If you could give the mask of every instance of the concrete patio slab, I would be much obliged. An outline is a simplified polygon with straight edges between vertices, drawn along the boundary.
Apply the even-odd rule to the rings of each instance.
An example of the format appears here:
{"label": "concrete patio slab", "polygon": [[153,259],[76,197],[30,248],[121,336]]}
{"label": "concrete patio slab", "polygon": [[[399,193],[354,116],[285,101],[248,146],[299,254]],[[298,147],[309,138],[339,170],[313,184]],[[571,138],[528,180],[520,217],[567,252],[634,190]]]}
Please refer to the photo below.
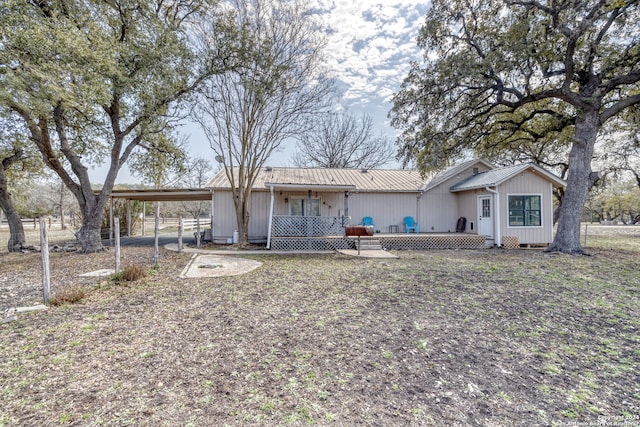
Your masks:
{"label": "concrete patio slab", "polygon": [[227,256],[203,255],[194,254],[194,255],[179,277],[186,278],[219,277],[224,276],[228,276],[244,274],[260,267],[262,263],[254,260],[239,258],[235,258]]}

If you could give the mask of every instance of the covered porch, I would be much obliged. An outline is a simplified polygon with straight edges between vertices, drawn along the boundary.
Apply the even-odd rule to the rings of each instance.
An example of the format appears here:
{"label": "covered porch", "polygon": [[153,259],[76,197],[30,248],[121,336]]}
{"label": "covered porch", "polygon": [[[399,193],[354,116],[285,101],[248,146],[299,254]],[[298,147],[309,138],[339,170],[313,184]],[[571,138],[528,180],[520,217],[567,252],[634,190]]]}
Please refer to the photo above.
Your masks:
{"label": "covered porch", "polygon": [[[466,233],[408,233],[399,232],[395,233],[376,233],[370,237],[361,237],[362,243],[374,242],[384,249],[393,250],[453,249],[483,249],[490,245],[485,235]],[[319,251],[345,249],[356,249],[359,241],[357,237],[346,237],[344,231],[344,226],[337,226],[343,221],[348,226],[348,218],[327,218],[309,217],[304,219],[308,223],[307,230],[321,230],[324,228],[319,223],[325,223],[332,221],[335,226],[330,233],[323,234],[319,231],[315,234],[292,236],[272,236],[270,249],[284,251],[304,251],[315,250]]]}

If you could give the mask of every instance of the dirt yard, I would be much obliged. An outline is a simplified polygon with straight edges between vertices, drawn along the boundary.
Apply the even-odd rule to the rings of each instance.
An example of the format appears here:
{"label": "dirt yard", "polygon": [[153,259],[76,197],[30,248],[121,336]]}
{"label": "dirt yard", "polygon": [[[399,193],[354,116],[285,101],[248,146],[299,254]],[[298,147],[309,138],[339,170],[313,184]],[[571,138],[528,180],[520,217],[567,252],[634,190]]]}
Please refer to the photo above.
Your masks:
{"label": "dirt yard", "polygon": [[[79,278],[79,274],[113,266],[113,252],[89,255],[53,253],[51,271],[54,290],[80,283],[93,291],[82,302],[19,315],[17,320],[0,325],[0,426],[54,426],[59,425],[238,426],[305,425],[334,426],[518,426],[607,425],[640,426],[640,235],[629,234],[624,241],[592,235],[590,257],[575,257],[532,250],[430,251],[398,251],[399,259],[366,259],[336,255],[247,255],[263,265],[239,277],[179,278],[192,255],[161,251],[160,268],[152,269],[153,248],[123,248],[123,264],[140,263],[152,272],[144,280],[127,285],[114,285],[105,278]],[[41,303],[40,254],[0,254],[0,308]],[[624,242],[610,249],[611,241]]]}

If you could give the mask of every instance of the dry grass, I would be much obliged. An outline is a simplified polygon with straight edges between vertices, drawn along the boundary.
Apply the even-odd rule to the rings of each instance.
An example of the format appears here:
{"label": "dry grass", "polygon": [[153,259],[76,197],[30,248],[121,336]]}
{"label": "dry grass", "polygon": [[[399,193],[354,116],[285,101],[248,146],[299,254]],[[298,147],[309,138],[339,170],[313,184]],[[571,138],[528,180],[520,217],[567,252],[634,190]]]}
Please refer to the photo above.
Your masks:
{"label": "dry grass", "polygon": [[[604,419],[637,422],[640,411],[640,315],[637,234],[614,237],[595,236],[587,243],[592,257],[574,257],[531,250],[435,251],[398,251],[399,260],[380,260],[331,255],[252,256],[264,266],[243,276],[191,279],[177,277],[190,256],[162,251],[159,268],[146,279],[127,287],[101,286],[81,303],[52,308],[45,312],[21,313],[16,321],[1,325],[0,425],[108,425],[197,426],[294,425],[457,426],[566,425],[572,422],[596,423]],[[52,255],[52,274],[57,284],[73,274],[59,272],[69,265],[77,273],[111,266],[113,253]],[[0,254],[0,285],[10,277],[37,284],[36,255]],[[152,249],[125,248],[123,254],[128,263],[152,266]],[[104,282],[94,278],[93,287]]]}

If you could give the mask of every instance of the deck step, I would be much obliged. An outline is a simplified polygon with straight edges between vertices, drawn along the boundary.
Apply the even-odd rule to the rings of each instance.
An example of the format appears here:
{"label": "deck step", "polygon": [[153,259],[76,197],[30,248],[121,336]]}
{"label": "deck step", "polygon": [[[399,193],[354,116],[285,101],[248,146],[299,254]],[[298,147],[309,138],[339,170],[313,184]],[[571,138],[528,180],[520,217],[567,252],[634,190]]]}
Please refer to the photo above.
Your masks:
{"label": "deck step", "polygon": [[360,239],[360,241],[356,240],[355,241],[356,249],[363,250],[382,250],[382,247],[379,240],[375,239]]}

